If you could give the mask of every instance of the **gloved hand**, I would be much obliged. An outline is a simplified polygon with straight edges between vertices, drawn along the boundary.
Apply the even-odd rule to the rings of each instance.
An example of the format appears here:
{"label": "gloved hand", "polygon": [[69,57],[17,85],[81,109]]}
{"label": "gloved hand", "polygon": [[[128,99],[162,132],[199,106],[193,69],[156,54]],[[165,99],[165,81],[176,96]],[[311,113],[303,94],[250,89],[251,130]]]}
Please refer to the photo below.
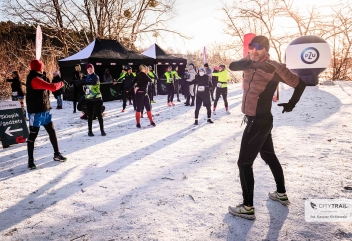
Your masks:
{"label": "gloved hand", "polygon": [[283,106],[283,110],[282,113],[287,112],[291,112],[295,106],[295,105],[289,102],[287,103],[281,103],[277,105],[279,106]]}
{"label": "gloved hand", "polygon": [[63,80],[62,81],[64,84],[63,88],[62,86],[64,93],[66,89],[67,90],[69,87],[69,85],[67,81]]}
{"label": "gloved hand", "polygon": [[263,71],[267,73],[271,73],[275,72],[275,68],[276,69],[274,65],[270,64],[269,62],[265,62],[251,61],[249,65],[250,67],[250,68],[263,70]]}

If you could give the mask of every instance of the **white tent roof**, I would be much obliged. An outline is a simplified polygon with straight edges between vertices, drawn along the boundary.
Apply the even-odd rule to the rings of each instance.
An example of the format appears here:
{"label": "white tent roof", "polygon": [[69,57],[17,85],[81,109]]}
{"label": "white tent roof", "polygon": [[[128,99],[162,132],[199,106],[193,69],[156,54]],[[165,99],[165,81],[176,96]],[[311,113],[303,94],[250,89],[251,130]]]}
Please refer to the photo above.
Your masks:
{"label": "white tent roof", "polygon": [[79,52],[64,59],[58,61],[66,61],[77,60],[86,59],[90,57],[94,48],[96,39],[92,42],[86,47]]}
{"label": "white tent roof", "polygon": [[153,45],[143,52],[142,54],[152,58],[156,59],[156,48],[154,43]]}

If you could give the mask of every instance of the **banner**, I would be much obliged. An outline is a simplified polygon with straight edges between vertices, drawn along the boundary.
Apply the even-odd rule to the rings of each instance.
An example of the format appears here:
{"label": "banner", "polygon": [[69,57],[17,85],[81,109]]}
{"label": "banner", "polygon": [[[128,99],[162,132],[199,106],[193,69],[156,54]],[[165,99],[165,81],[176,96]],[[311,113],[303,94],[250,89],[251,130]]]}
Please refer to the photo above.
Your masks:
{"label": "banner", "polygon": [[252,33],[249,33],[244,35],[243,50],[243,57],[247,56],[249,51],[248,46],[248,45],[251,41],[256,35]]}
{"label": "banner", "polygon": [[329,66],[331,59],[331,52],[329,44],[325,43],[303,43],[305,44],[290,45],[286,50],[286,64],[289,69],[313,69],[326,68]]}
{"label": "banner", "polygon": [[37,26],[36,35],[35,45],[36,55],[36,59],[39,60],[40,60],[42,51],[42,31],[40,26],[39,25]]}

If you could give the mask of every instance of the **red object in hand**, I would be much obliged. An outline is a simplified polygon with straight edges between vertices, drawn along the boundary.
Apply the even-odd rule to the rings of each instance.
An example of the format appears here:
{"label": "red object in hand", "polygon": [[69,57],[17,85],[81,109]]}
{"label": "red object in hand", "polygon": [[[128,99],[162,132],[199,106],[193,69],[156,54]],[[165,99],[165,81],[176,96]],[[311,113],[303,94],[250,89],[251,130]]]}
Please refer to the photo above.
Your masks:
{"label": "red object in hand", "polygon": [[22,136],[19,136],[15,138],[16,143],[22,143],[26,142],[26,138]]}

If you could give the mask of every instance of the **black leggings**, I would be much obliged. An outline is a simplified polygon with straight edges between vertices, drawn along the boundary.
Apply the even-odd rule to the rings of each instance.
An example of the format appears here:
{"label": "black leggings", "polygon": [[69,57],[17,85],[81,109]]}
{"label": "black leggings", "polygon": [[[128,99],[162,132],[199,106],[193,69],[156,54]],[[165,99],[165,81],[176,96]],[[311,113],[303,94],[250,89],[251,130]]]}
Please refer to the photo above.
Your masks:
{"label": "black leggings", "polygon": [[[130,91],[126,92],[127,89],[123,89],[122,95],[123,103],[123,110],[125,110],[127,103],[127,97],[129,100],[129,102],[131,102],[131,98],[134,99],[134,89],[133,87]],[[134,100],[133,101],[134,103]]]}
{"label": "black leggings", "polygon": [[[198,97],[196,97],[196,104],[195,115],[195,119],[198,119],[200,109],[203,103],[203,102],[202,98]],[[211,106],[209,105],[206,106],[207,110],[207,116],[209,120],[211,116]]]}
{"label": "black leggings", "polygon": [[179,99],[179,94],[180,84],[180,80],[176,80],[175,83],[174,88],[175,88],[174,92],[175,91],[177,98],[178,101]]}
{"label": "black leggings", "polygon": [[99,121],[100,129],[102,132],[104,129],[102,114],[102,111],[103,101],[86,101],[87,107],[88,126],[88,130],[91,131],[92,131],[93,112],[94,110],[94,113],[97,117]]}
{"label": "black leggings", "polygon": [[216,97],[214,103],[214,108],[216,108],[218,100],[219,100],[221,94],[224,100],[225,107],[228,107],[227,94],[227,87],[225,88],[216,88]]}
{"label": "black leggings", "polygon": [[214,93],[215,89],[217,89],[217,87],[216,87],[218,82],[218,81],[219,80],[215,79],[216,80],[212,79],[212,84],[213,88],[211,90],[211,97],[214,102]]}
{"label": "black leggings", "polygon": [[83,91],[79,89],[81,88],[82,90],[82,87],[74,87],[74,94],[73,103],[73,107],[74,111],[76,111],[77,101],[81,98],[82,94],[81,92]]}
{"label": "black leggings", "polygon": [[167,83],[166,85],[167,95],[168,93],[167,98],[167,102],[170,103],[168,102],[173,102],[174,94],[174,84],[172,83]]}
{"label": "black leggings", "polygon": [[137,91],[136,94],[136,102],[137,112],[142,112],[144,108],[145,107],[147,111],[149,111],[151,110],[151,106],[149,97],[146,93],[146,91]]}
{"label": "black leggings", "polygon": [[275,153],[273,145],[271,133],[273,121],[272,115],[260,118],[249,117],[247,125],[243,133],[240,152],[238,162],[239,171],[243,198],[243,204],[249,206],[253,206],[253,193],[254,189],[253,162],[259,152],[262,158],[269,166],[276,182],[277,192],[282,193],[286,193],[283,170],[280,163]]}
{"label": "black leggings", "polygon": [[153,99],[153,97],[155,93],[155,87],[154,83],[149,83],[148,88],[148,95],[151,102]]}
{"label": "black leggings", "polygon": [[[30,126],[29,129],[30,131],[29,136],[27,142],[28,159],[30,160],[34,160],[33,154],[34,150],[34,143],[38,135],[40,127],[36,127]],[[57,138],[53,123],[54,122],[51,122],[46,125],[44,125],[44,127],[49,135],[49,138],[54,150],[54,154],[59,154],[59,150]]]}

